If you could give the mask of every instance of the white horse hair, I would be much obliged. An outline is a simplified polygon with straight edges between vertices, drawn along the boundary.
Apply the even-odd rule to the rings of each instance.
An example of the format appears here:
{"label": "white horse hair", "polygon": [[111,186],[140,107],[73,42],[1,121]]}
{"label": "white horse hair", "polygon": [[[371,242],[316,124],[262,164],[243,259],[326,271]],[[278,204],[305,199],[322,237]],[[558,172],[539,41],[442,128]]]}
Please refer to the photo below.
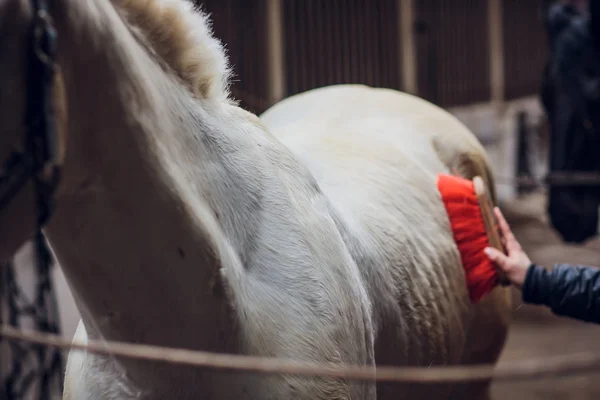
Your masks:
{"label": "white horse hair", "polygon": [[[452,171],[469,178],[481,174],[492,188],[493,180],[484,150],[471,133],[449,113],[421,99],[395,91],[352,85],[323,88],[286,99],[266,112],[261,119],[237,107],[228,92],[230,71],[223,46],[213,37],[206,17],[185,0],[49,0],[59,39],[59,76],[54,108],[60,117],[59,132],[64,155],[63,178],[56,198],[57,208],[45,232],[83,315],[74,340],[104,339],[204,350],[361,365],[439,365],[496,361],[504,343],[510,315],[508,291],[499,287],[476,306],[470,305],[460,259],[435,182],[438,173]],[[489,397],[489,381],[466,385],[410,386],[288,376],[268,376],[188,368],[73,352],[68,356],[64,400],[189,399],[323,399],[371,400],[432,398],[485,399]],[[0,0],[0,160],[4,160],[23,133],[26,34],[32,16],[28,0]],[[30,236],[34,209],[31,187],[26,187],[0,216],[0,257],[6,257]]]}

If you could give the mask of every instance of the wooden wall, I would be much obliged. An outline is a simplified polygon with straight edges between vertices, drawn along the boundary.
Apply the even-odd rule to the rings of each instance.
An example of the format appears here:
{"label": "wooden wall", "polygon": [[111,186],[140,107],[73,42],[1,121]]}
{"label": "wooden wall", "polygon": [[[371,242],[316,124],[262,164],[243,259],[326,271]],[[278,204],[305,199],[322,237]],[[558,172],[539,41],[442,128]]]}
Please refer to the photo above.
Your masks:
{"label": "wooden wall", "polygon": [[416,38],[419,95],[441,106],[453,106],[462,104],[488,101],[490,97],[490,79],[488,18],[487,2],[480,0],[415,0]]}
{"label": "wooden wall", "polygon": [[284,36],[287,90],[287,94],[291,95],[321,86],[348,83],[363,83],[371,86],[401,89],[401,71],[399,63],[400,42],[397,25],[398,15],[397,0],[284,0]]}
{"label": "wooden wall", "polygon": [[538,91],[541,84],[542,74],[548,55],[548,50],[546,34],[543,28],[544,13],[543,0],[503,0],[503,29],[505,84],[505,97],[509,100],[529,95]]}
{"label": "wooden wall", "polygon": [[266,8],[267,0],[200,0],[199,4],[211,17],[215,36],[222,40],[226,48],[234,73],[232,89],[233,95],[242,101],[242,106],[255,112],[260,112],[268,106],[264,98],[268,90],[267,61],[267,49],[265,44],[267,40],[266,17]]}
{"label": "wooden wall", "polygon": [[[416,94],[444,107],[458,106],[492,101],[490,28],[489,0],[349,0],[198,0],[204,9],[211,13],[215,34],[225,42],[236,74],[232,92],[246,108],[259,113],[268,107],[271,101],[269,55],[270,35],[267,8],[274,2],[279,2],[281,46],[284,97],[317,87],[341,83],[359,83],[402,90],[404,86],[402,70],[403,41],[410,40],[414,47],[414,61]],[[502,70],[503,82],[501,86],[505,100],[537,94],[547,54],[545,34],[542,21],[544,0],[501,0],[501,15],[502,65],[494,65]],[[412,28],[402,30],[399,25],[403,10],[400,3],[411,4]],[[411,34],[410,38],[401,36],[400,31]]]}

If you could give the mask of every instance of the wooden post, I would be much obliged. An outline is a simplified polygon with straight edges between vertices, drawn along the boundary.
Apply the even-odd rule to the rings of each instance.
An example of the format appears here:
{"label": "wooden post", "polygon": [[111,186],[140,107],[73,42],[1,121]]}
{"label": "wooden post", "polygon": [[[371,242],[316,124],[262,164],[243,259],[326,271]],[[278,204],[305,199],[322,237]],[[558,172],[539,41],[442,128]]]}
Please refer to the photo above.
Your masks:
{"label": "wooden post", "polygon": [[490,73],[491,101],[499,106],[504,100],[504,88],[505,84],[504,67],[504,54],[503,31],[503,14],[502,0],[488,0],[489,41]]}
{"label": "wooden post", "polygon": [[414,94],[418,94],[417,74],[417,62],[415,46],[414,29],[414,0],[398,0],[397,10],[399,14],[398,19],[398,33],[400,38],[401,48],[399,49],[400,63],[402,67],[402,73],[401,80],[404,92]]}
{"label": "wooden post", "polygon": [[267,0],[267,22],[268,58],[268,97],[269,102],[274,103],[284,98],[286,94],[285,81],[285,68],[283,44],[283,17],[282,0]]}
{"label": "wooden post", "polygon": [[[516,118],[517,153],[516,178],[523,178],[521,177],[532,178],[531,168],[528,156],[530,152],[529,139],[527,123],[527,112],[522,110],[517,113]],[[533,188],[529,185],[525,185],[520,182],[517,186],[517,195],[520,195],[531,192]]]}

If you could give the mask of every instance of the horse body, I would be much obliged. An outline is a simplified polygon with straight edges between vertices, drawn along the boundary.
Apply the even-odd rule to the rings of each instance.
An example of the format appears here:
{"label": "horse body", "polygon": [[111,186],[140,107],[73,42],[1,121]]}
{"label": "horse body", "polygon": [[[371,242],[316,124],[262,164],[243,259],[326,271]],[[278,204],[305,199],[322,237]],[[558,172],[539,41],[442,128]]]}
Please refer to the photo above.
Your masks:
{"label": "horse body", "polygon": [[[493,185],[484,150],[468,129],[449,113],[419,98],[392,90],[371,88],[360,85],[341,85],[318,89],[286,99],[265,112],[261,118],[265,124],[311,172],[329,201],[337,225],[347,247],[359,268],[373,307],[373,327],[375,334],[375,360],[378,365],[418,365],[425,366],[466,362],[495,362],[503,345],[509,318],[507,291],[499,288],[477,306],[469,304],[462,264],[436,184],[438,173],[455,172],[470,178],[478,174]],[[379,398],[415,398],[416,387],[408,392],[402,385],[378,385]],[[475,398],[483,398],[487,389],[485,384],[472,386]],[[438,395],[447,388],[438,387]],[[423,394],[426,399],[432,392]]]}
{"label": "horse body", "polygon": [[[327,201],[306,169],[276,140],[258,130],[260,126],[254,117],[235,108],[225,107],[223,117],[240,128],[218,133],[218,138],[205,131],[201,140],[217,140],[212,157],[219,157],[216,163],[193,159],[194,166],[173,161],[181,157],[167,156],[183,179],[174,189],[193,188],[186,198],[190,203],[192,221],[200,215],[219,259],[211,276],[205,276],[207,266],[198,250],[207,246],[197,242],[197,232],[189,231],[189,238],[175,233],[184,230],[181,217],[171,214],[172,223],[152,215],[169,205],[146,200],[141,210],[147,223],[134,222],[128,214],[121,214],[119,232],[113,232],[114,221],[100,222],[117,211],[100,207],[84,210],[85,215],[97,215],[100,221],[92,229],[107,230],[97,241],[88,241],[89,231],[75,238],[56,224],[49,226],[49,236],[62,268],[80,263],[79,268],[108,263],[117,258],[129,260],[120,282],[109,282],[97,276],[85,277],[86,283],[71,282],[75,289],[95,285],[114,288],[114,296],[93,301],[90,292],[83,295],[82,310],[91,309],[92,318],[85,317],[76,338],[108,338],[206,350],[275,356],[317,362],[373,365],[373,337],[369,302],[356,265],[350,256],[328,211]],[[363,383],[343,383],[330,379],[310,380],[221,373],[147,364],[74,353],[70,356],[66,378],[66,399],[79,399],[83,393],[91,399],[166,398],[193,399],[200,395],[208,399],[267,399],[296,398],[300,399],[373,398],[374,386]],[[126,304],[122,286],[136,278],[127,274],[141,267],[133,292],[138,296]],[[135,198],[108,199],[106,203],[119,202],[117,210],[130,210],[135,207]],[[70,208],[56,213],[57,220],[82,218]],[[163,280],[160,299],[150,291]],[[80,265],[85,254],[93,254],[92,260]],[[189,148],[194,154],[199,148]],[[139,297],[144,291],[149,297]]]}
{"label": "horse body", "polygon": [[[188,3],[178,0],[54,0],[50,11],[59,36],[59,63],[64,79],[66,133],[60,136],[66,152],[56,211],[45,231],[83,316],[75,339],[107,339],[195,349],[362,365],[401,364],[427,365],[496,360],[506,332],[506,296],[498,290],[476,307],[469,305],[462,268],[435,183],[436,173],[453,170],[469,177],[477,173],[489,179],[484,153],[472,135],[448,113],[423,101],[400,93],[352,86],[321,89],[286,100],[265,114],[262,121],[232,104],[227,97],[224,52],[210,34],[204,17],[195,18]],[[181,399],[349,399],[358,400],[445,397],[449,387],[423,388],[337,380],[224,373],[73,352],[69,357],[65,380],[65,400]],[[5,91],[25,79],[17,45],[25,41],[30,14],[24,0],[0,0],[0,16],[6,17],[0,48],[7,61],[0,68],[0,120],[3,125],[0,148],[3,160],[18,139],[22,102],[20,91]],[[32,219],[32,196],[29,188],[22,191],[0,218],[0,230],[20,215]],[[26,238],[25,228],[17,227],[9,242],[2,240],[2,253]],[[472,393],[458,398],[484,399],[488,388],[486,383],[469,387]]]}
{"label": "horse body", "polygon": [[[384,344],[375,359],[423,365],[459,362],[470,312],[461,262],[436,185],[436,174],[449,171],[436,154],[431,134],[411,124],[411,119],[420,118],[437,119],[446,131],[458,130],[456,122],[425,102],[408,95],[360,86],[335,86],[316,90],[286,100],[267,111],[263,117],[266,125],[310,170],[329,201],[337,226],[352,257],[358,265],[373,306],[374,323],[391,342]],[[422,113],[413,109],[420,105]]]}
{"label": "horse body", "polygon": [[[456,159],[462,154],[472,154],[477,174],[488,176],[482,150],[467,129],[448,113],[420,99],[399,92],[349,85],[320,89],[287,99],[266,112],[262,119],[272,135],[254,133],[261,150],[235,160],[235,169],[249,169],[257,180],[267,171],[275,172],[265,182],[260,202],[244,216],[243,234],[252,236],[252,244],[233,246],[244,262],[244,273],[234,277],[224,272],[226,283],[242,347],[224,347],[220,350],[287,357],[311,361],[374,365],[439,365],[469,362],[469,349],[479,345],[485,348],[479,362],[494,362],[502,345],[507,324],[505,295],[492,294],[490,298],[495,309],[483,316],[495,322],[480,328],[477,310],[491,303],[488,298],[481,307],[469,305],[462,266],[435,183],[437,174],[461,167],[445,161],[453,151]],[[178,386],[187,388],[177,398],[203,393],[209,398],[314,398],[383,399],[446,398],[451,388],[443,385],[428,388],[383,384],[375,390],[368,384],[343,384],[330,380],[323,386],[299,379],[295,385],[273,378],[236,376],[220,385],[220,375],[203,379],[208,385],[200,387],[183,379]],[[98,396],[106,398],[106,382],[97,380],[104,375],[112,388],[118,372],[111,360],[88,356],[83,369],[81,356],[72,355],[68,366],[67,387],[87,376],[86,394],[96,385]],[[229,221],[227,242],[241,242],[235,221]],[[145,386],[146,398],[162,398],[159,389]],[[259,124],[252,117],[231,109],[252,124]],[[227,215],[227,205],[215,206],[218,214]],[[471,399],[486,398],[485,386]],[[265,155],[276,163],[259,166]],[[129,388],[114,398],[122,398],[135,390]],[[81,325],[77,336],[86,338]],[[467,339],[469,329],[477,334]]]}

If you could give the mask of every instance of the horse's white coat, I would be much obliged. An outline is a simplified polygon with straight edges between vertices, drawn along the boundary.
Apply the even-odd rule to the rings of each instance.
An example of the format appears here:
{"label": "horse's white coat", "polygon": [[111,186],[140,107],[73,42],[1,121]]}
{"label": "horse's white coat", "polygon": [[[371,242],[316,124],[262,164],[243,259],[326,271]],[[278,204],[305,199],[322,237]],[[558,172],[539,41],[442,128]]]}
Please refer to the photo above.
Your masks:
{"label": "horse's white coat", "polygon": [[[491,177],[484,151],[469,130],[449,113],[419,98],[387,89],[375,89],[359,85],[345,85],[319,89],[284,100],[262,115],[263,122],[311,172],[330,203],[336,223],[353,258],[357,262],[373,308],[376,360],[378,364],[406,363],[424,365],[464,362],[494,362],[501,346],[508,318],[506,294],[499,289],[477,307],[471,307],[467,301],[463,270],[436,185],[437,174],[455,171],[469,177],[480,175],[489,181]],[[485,384],[461,394],[456,398],[480,398],[486,394]],[[378,398],[399,398],[402,392],[381,384]]]}
{"label": "horse's white coat", "polygon": [[[227,98],[226,69],[222,49],[209,34],[204,17],[191,18],[188,3],[177,0],[53,0],[51,5],[59,36],[59,56],[67,97],[69,140],[57,210],[46,232],[84,317],[75,339],[100,338],[217,351],[286,357],[319,362],[433,365],[473,361],[472,353],[494,362],[505,336],[504,298],[492,294],[484,314],[469,305],[461,266],[435,182],[436,173],[455,169],[467,176],[480,173],[490,179],[482,149],[467,130],[446,112],[412,96],[356,86],[325,88],[281,102],[260,119],[232,105]],[[65,381],[65,400],[183,399],[387,399],[447,397],[446,386],[419,392],[416,388],[321,379],[227,374],[74,353],[69,358]],[[0,37],[0,51],[22,40],[29,17],[26,0],[0,0],[0,14],[17,3],[20,13],[12,14],[8,37]],[[3,133],[0,143],[2,155],[7,152],[20,110],[0,96]],[[23,79],[15,55],[0,68],[0,91]],[[486,335],[471,333],[482,315],[489,318]],[[31,210],[12,206],[11,212],[29,215]],[[485,386],[478,393],[458,398],[484,398]],[[492,347],[474,352],[473,345]]]}

